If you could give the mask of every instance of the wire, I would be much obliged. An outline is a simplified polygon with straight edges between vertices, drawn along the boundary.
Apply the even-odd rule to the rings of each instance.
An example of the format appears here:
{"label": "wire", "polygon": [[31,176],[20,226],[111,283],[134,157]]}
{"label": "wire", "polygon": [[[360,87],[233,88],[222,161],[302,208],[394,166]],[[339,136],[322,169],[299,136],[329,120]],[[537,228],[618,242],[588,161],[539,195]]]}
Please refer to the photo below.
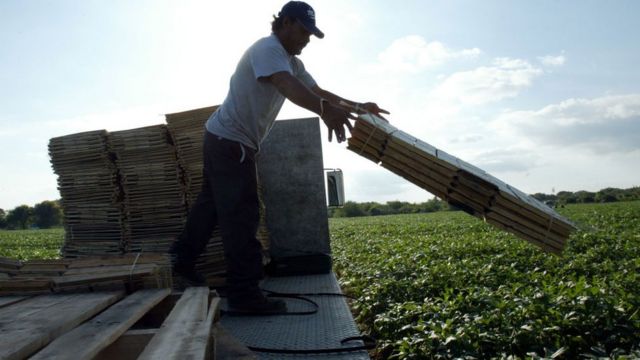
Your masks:
{"label": "wire", "polygon": [[348,352],[372,350],[377,346],[376,341],[373,337],[366,335],[359,336],[349,337],[343,339],[340,341],[341,345],[353,341],[359,340],[363,341],[363,345],[348,347],[313,349],[282,349],[268,348],[248,346],[247,348],[252,351],[259,352],[286,354],[314,354],[333,353]]}
{"label": "wire", "polygon": [[[271,348],[251,346],[246,346],[250,351],[280,354],[313,354],[338,353],[360,351],[368,351],[376,348],[377,344],[375,339],[368,335],[361,335],[359,336],[348,337],[341,340],[339,344],[344,345],[353,341],[362,341],[364,345],[359,345],[347,347],[326,348],[314,349],[291,349]],[[268,297],[278,297],[295,299],[304,301],[313,305],[314,309],[309,311],[272,313],[251,313],[239,311],[235,311],[221,310],[223,314],[234,316],[253,316],[260,315],[264,316],[283,315],[311,315],[317,313],[320,307],[317,302],[307,298],[304,296],[332,296],[348,298],[360,301],[355,297],[339,293],[327,293],[323,292],[313,293],[283,293],[265,289],[260,289],[266,293]]]}

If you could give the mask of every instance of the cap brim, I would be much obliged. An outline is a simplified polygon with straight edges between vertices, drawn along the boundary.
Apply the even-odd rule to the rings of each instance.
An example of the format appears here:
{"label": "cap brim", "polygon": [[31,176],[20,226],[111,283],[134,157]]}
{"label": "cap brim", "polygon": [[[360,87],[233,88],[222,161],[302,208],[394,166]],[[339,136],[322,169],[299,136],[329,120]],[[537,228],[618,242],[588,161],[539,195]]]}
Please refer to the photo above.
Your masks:
{"label": "cap brim", "polygon": [[324,33],[313,24],[307,24],[299,19],[297,19],[303,26],[305,29],[317,37],[321,39],[324,38]]}

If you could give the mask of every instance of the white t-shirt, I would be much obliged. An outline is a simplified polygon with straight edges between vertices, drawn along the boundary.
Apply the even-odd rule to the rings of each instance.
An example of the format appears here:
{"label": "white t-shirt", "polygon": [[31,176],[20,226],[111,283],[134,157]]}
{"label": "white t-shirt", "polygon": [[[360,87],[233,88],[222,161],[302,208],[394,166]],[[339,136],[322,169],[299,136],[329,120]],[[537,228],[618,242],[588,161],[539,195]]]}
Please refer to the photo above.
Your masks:
{"label": "white t-shirt", "polygon": [[260,39],[249,48],[242,56],[230,81],[229,91],[222,105],[209,118],[206,124],[206,129],[212,133],[230,140],[237,141],[259,151],[260,144],[268,134],[284,102],[285,98],[271,82],[257,81],[261,77],[267,77],[275,73],[285,71],[296,77],[309,88],[315,86],[316,82],[305,69],[301,60],[294,56],[288,54],[274,33],[270,36]]}

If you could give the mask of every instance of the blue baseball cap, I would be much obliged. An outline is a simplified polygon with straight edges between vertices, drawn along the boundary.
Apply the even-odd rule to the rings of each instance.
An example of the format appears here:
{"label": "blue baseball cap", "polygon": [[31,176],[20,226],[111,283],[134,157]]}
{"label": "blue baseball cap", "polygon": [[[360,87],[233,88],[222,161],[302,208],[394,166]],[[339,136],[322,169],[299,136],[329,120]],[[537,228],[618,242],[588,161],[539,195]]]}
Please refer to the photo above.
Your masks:
{"label": "blue baseball cap", "polygon": [[324,33],[319,29],[317,28],[315,20],[315,13],[312,7],[306,3],[302,1],[290,1],[285,4],[277,16],[284,16],[297,19],[301,23],[305,29],[317,37],[321,39],[324,37]]}

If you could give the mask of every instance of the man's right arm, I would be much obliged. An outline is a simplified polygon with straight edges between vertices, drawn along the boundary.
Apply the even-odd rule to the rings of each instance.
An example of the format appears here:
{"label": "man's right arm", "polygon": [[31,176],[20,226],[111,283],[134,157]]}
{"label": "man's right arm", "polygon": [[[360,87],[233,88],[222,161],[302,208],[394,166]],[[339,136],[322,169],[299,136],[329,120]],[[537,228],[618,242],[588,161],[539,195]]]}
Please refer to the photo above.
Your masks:
{"label": "man's right arm", "polygon": [[295,104],[318,114],[319,114],[329,130],[329,141],[331,141],[333,132],[335,132],[338,143],[346,140],[346,136],[344,126],[351,130],[352,126],[348,119],[353,117],[348,111],[332,105],[329,101],[325,101],[319,96],[308,88],[294,76],[288,72],[283,71],[275,73],[268,77],[262,78],[265,81],[269,81],[277,88],[280,93]]}

